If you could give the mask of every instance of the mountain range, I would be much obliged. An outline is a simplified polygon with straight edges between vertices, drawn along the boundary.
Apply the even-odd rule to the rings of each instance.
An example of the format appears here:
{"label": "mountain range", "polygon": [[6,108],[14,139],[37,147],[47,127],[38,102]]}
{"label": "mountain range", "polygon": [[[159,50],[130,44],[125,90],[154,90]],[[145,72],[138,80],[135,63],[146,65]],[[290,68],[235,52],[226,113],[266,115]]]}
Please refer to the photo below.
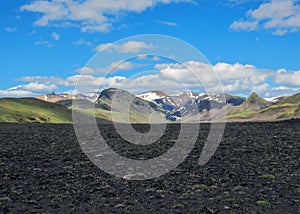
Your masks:
{"label": "mountain range", "polygon": [[0,98],[0,122],[30,122],[53,123],[72,123],[72,101],[75,100],[85,106],[85,104],[93,104],[95,109],[84,108],[74,109],[87,114],[93,115],[97,118],[110,121],[138,123],[182,122],[195,122],[204,121],[206,122],[227,120],[228,121],[272,121],[296,118],[300,118],[300,93],[291,96],[279,97],[271,99],[264,99],[253,93],[247,98],[232,95],[208,94],[196,92],[183,92],[170,95],[165,92],[157,90],[144,93],[138,95],[134,95],[127,91],[113,88],[109,88],[99,92],[94,92],[84,95],[80,94],[72,95],[66,93],[60,94],[53,93],[39,96],[35,98]]}

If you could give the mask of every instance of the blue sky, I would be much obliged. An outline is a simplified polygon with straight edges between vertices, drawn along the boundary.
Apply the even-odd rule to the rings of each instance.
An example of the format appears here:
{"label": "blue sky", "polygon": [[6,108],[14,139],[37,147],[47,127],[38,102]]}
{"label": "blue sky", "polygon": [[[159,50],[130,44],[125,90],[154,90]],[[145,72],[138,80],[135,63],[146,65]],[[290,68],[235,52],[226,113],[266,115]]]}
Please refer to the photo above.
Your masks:
{"label": "blue sky", "polygon": [[[205,0],[201,1],[183,0],[114,0],[85,0],[81,1],[69,0],[12,0],[4,2],[0,9],[1,73],[0,97],[13,96],[34,96],[54,91],[59,92],[72,91],[80,71],[95,54],[101,45],[111,43],[127,37],[143,34],[159,34],[173,36],[189,43],[201,51],[211,64],[211,68],[220,76],[226,93],[237,94],[246,96],[254,91],[265,97],[293,94],[300,91],[300,2],[295,0],[271,0],[267,1],[227,0],[221,1]],[[167,64],[168,69],[173,72],[177,63],[162,59],[156,60],[148,57],[148,61],[143,63],[133,59],[124,69],[123,76],[127,78],[134,71],[140,72],[153,69],[155,74],[163,73],[165,67],[158,65]],[[205,70],[200,70],[198,63],[186,62],[186,65],[194,66],[196,71],[203,75],[208,75]],[[86,79],[97,81],[97,75],[93,71],[83,74]],[[190,75],[182,69],[177,69],[181,76]],[[117,86],[107,79],[107,87]],[[132,44],[139,45],[142,51],[143,44],[128,43],[127,47]],[[164,88],[157,81],[157,89]],[[132,87],[138,87],[133,80]]]}

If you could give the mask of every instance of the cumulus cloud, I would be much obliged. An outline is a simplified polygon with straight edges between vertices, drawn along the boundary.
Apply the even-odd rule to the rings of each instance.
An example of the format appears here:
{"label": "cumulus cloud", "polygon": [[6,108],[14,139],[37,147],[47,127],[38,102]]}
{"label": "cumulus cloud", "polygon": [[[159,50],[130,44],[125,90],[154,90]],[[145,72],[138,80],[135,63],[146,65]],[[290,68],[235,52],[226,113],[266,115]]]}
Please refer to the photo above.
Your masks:
{"label": "cumulus cloud", "polygon": [[156,7],[157,5],[184,2],[194,2],[191,0],[140,0],[139,1],[133,0],[101,0],[103,1],[95,0],[84,0],[80,1],[72,0],[37,0],[19,7],[21,11],[28,11],[43,14],[37,21],[36,19],[35,25],[40,26],[46,26],[50,24],[62,25],[66,25],[66,24],[80,27],[82,32],[108,32],[112,27],[113,22],[116,22],[117,18],[121,15],[132,12],[136,13],[140,13],[146,10],[146,9]]}
{"label": "cumulus cloud", "polygon": [[276,83],[291,86],[300,87],[300,70],[296,71],[288,71],[285,69],[280,69],[276,72],[276,76],[275,81]]}
{"label": "cumulus cloud", "polygon": [[135,41],[129,41],[120,45],[111,43],[102,44],[98,45],[95,49],[95,51],[99,52],[104,50],[105,51],[110,51],[114,50],[121,53],[138,53],[145,49],[152,49],[155,47],[151,44],[147,44],[143,42]]}
{"label": "cumulus cloud", "polygon": [[300,92],[300,88],[296,88],[284,86],[277,86],[279,87],[275,87],[271,88],[271,86],[266,92],[265,90],[264,96],[267,97],[276,97],[292,95],[293,94],[298,93]]}
{"label": "cumulus cloud", "polygon": [[25,85],[21,85],[8,89],[8,91],[29,91],[34,93],[38,93],[51,92],[59,89],[58,88],[56,85],[52,84],[43,84],[35,82],[31,82],[31,83]]}
{"label": "cumulus cloud", "polygon": [[28,84],[20,85],[10,88],[6,90],[0,90],[0,97],[33,97],[43,93],[49,93],[58,90],[58,88],[56,85],[52,84],[42,84],[35,82],[31,82]]}
{"label": "cumulus cloud", "polygon": [[0,97],[33,97],[37,95],[37,94],[34,93],[29,91],[15,90],[0,90]]}
{"label": "cumulus cloud", "polygon": [[232,23],[231,28],[235,30],[246,31],[252,31],[256,29],[258,25],[258,22],[256,21],[236,21]]}
{"label": "cumulus cloud", "polygon": [[278,35],[284,35],[290,32],[294,32],[300,30],[300,5],[297,0],[273,0],[266,3],[261,4],[257,9],[253,10],[249,10],[247,13],[247,18],[232,23],[231,28],[235,30],[247,30],[251,31],[259,29],[264,29],[271,30],[273,34]]}
{"label": "cumulus cloud", "polygon": [[221,82],[226,93],[251,93],[256,87],[260,86],[265,83],[266,79],[271,76],[273,72],[269,70],[259,69],[252,65],[244,65],[237,63],[236,64],[218,63],[213,66],[199,62],[193,61],[189,61],[182,65],[178,64],[159,64],[155,66],[155,68],[161,70],[161,74],[164,75],[171,76],[184,82],[188,85],[194,87],[201,87],[201,82],[205,88],[211,91],[215,91],[220,86],[216,84],[218,84]]}
{"label": "cumulus cloud", "polygon": [[[288,71],[284,69],[280,69],[276,71],[258,68],[253,65],[243,64],[238,63],[232,64],[221,62],[214,65],[211,65],[196,61],[189,61],[182,64],[175,63],[163,64],[156,64],[154,67],[157,72],[149,73],[142,75],[129,77],[118,74],[107,76],[95,76],[101,69],[94,70],[94,68],[84,67],[77,70],[82,75],[73,75],[66,78],[39,76],[31,76],[23,77],[18,79],[29,84],[20,85],[5,91],[0,91],[0,96],[13,96],[14,94],[27,95],[41,93],[48,93],[52,91],[57,91],[61,87],[72,89],[76,88],[80,93],[87,93],[105,88],[120,88],[135,93],[140,93],[150,90],[163,90],[169,93],[175,93],[186,90],[199,90],[210,93],[219,93],[221,85],[225,93],[234,94],[241,94],[248,95],[255,92],[265,97],[272,97],[293,94],[300,91],[300,71]],[[128,62],[113,62],[102,71],[109,69],[130,70],[136,66],[144,66]]]}
{"label": "cumulus cloud", "polygon": [[88,67],[83,67],[75,70],[77,71],[77,72],[81,74],[85,74],[83,75],[88,74],[94,74],[95,73],[95,69]]}

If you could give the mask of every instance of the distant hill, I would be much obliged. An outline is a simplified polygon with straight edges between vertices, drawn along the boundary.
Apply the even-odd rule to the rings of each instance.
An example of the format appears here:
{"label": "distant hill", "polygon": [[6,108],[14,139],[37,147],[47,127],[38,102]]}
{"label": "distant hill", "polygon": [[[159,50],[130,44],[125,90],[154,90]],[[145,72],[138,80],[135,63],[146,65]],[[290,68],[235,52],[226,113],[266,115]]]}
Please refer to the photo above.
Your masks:
{"label": "distant hill", "polygon": [[64,100],[69,100],[73,99],[73,96],[70,95],[65,93],[59,94],[57,94],[53,92],[50,94],[41,95],[35,98],[37,98],[37,99],[53,103]]}
{"label": "distant hill", "polygon": [[29,122],[52,123],[72,123],[72,115],[71,111],[63,106],[57,104],[51,103],[33,98],[0,98],[0,122]]}
{"label": "distant hill", "polygon": [[62,101],[70,100],[75,99],[81,99],[88,100],[92,102],[94,102],[98,99],[99,95],[99,93],[97,92],[92,92],[88,94],[85,95],[81,94],[71,95],[67,93],[61,93],[57,94],[53,92],[49,94],[47,94],[41,95],[35,98],[37,98],[37,99],[49,102],[54,103]]}

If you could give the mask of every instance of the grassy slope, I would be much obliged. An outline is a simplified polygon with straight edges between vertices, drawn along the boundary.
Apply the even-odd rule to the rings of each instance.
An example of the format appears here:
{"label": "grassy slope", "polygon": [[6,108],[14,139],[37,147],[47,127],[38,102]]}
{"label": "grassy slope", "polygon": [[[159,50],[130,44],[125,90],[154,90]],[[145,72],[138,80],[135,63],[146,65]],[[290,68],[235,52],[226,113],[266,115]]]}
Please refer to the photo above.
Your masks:
{"label": "grassy slope", "polygon": [[[111,107],[111,101],[106,99],[102,99],[100,104],[95,104],[95,108],[94,111],[90,109],[84,109],[83,107],[76,110],[88,115],[94,116],[97,118],[106,120],[110,121],[114,120],[116,122],[128,122],[128,116],[127,109],[124,108],[125,104],[128,100],[122,100],[123,104],[116,102],[114,105],[114,107],[112,111],[103,109],[101,106],[105,105],[109,107]],[[149,123],[149,119],[151,114],[151,121],[153,122],[157,122],[157,123],[162,121],[163,116],[157,112],[153,111],[153,109],[147,108],[141,106],[137,106],[133,105],[130,110],[129,115],[129,120],[133,123]],[[57,102],[57,103],[66,107],[70,109],[72,109],[72,100],[64,100],[66,101],[61,101]],[[84,105],[86,102],[88,107],[88,101],[81,100],[77,100],[77,103],[81,103]]]}
{"label": "grassy slope", "polygon": [[300,118],[300,93],[289,97],[285,99],[277,104],[271,106],[260,110],[259,111],[255,111],[248,109],[246,111],[242,112],[233,112],[226,118],[229,120],[261,120],[265,121],[270,120],[279,120],[295,118]]}
{"label": "grassy slope", "polygon": [[[0,122],[32,122],[55,123],[72,123],[72,117],[71,110],[59,105],[32,98],[2,98],[0,101]],[[249,100],[242,105],[234,109],[226,118],[230,121],[240,121],[263,120],[263,121],[270,120],[277,120],[295,118],[300,118],[300,93],[285,99],[279,103],[265,108],[265,102],[261,103],[261,99]],[[152,115],[152,121],[161,122],[162,116],[157,112],[153,111],[147,103],[141,100],[139,104],[132,104],[129,117],[131,122],[136,123],[148,123],[150,115]],[[96,117],[101,119],[112,120],[112,115],[113,113],[114,121],[123,122],[127,121],[127,111],[124,107],[124,100],[114,103],[114,108],[112,112],[101,108],[96,103],[95,113]],[[101,103],[111,107],[111,100],[107,99],[102,99]],[[64,101],[67,107],[71,108],[71,101]],[[90,110],[82,111],[88,114],[94,114],[94,112],[90,112]],[[257,107],[264,107],[258,111],[253,109]],[[125,102],[129,102],[126,98]]]}
{"label": "grassy slope", "polygon": [[36,99],[32,98],[0,98],[0,122],[32,122],[55,123],[72,123],[72,115],[70,110],[60,105],[50,103]]}

